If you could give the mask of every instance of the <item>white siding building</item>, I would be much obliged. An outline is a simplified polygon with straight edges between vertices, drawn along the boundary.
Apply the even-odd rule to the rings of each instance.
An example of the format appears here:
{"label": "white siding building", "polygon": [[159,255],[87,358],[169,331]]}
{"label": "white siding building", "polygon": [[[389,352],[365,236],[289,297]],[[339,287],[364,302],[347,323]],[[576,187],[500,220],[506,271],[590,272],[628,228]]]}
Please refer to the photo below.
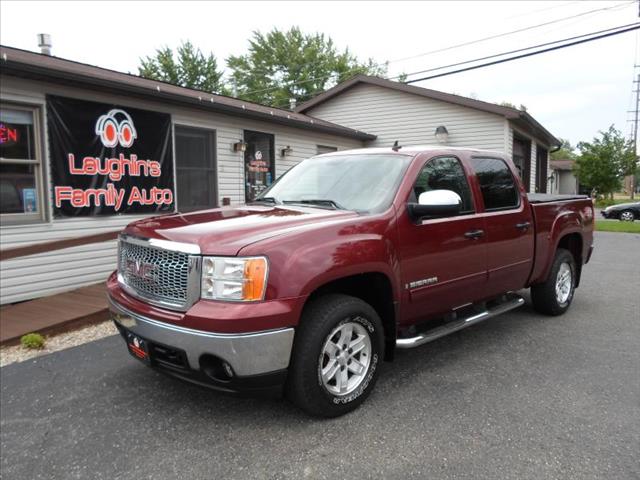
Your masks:
{"label": "white siding building", "polygon": [[392,146],[396,140],[401,145],[432,144],[437,143],[435,132],[438,127],[445,127],[449,134],[445,144],[458,147],[472,147],[500,151],[512,156],[531,192],[547,192],[548,151],[559,144],[558,140],[526,112],[477,100],[368,76],[359,75],[315,97],[299,106],[296,111],[376,135],[376,139],[366,142],[367,146]]}
{"label": "white siding building", "polygon": [[[0,265],[0,305],[58,293],[105,280],[116,264],[116,241],[112,240],[60,249],[61,241],[103,233],[113,236],[133,220],[156,214],[241,204],[251,199],[294,164],[319,153],[370,146],[435,143],[435,129],[444,125],[448,132],[447,144],[504,151],[520,162],[532,191],[546,189],[546,182],[537,182],[535,178],[546,178],[547,152],[558,141],[526,112],[371,77],[358,76],[301,105],[296,111],[278,109],[204,92],[184,88],[45,55],[0,46],[0,249],[4,257]],[[156,132],[149,131],[150,119],[165,121],[162,171],[173,201],[153,211],[102,205],[63,208],[56,192],[69,183],[85,182],[84,191],[108,185],[107,173],[76,174],[66,156],[75,151],[78,161],[89,154],[101,161],[129,158]],[[129,120],[119,120],[118,129],[128,122],[135,126],[133,147],[119,136],[116,146],[107,145],[108,128],[99,120],[116,112],[124,113]],[[133,188],[140,179],[131,173],[125,180],[124,190]],[[15,248],[40,251],[16,256]],[[65,113],[57,110],[60,105],[70,106]]]}
{"label": "white siding building", "polygon": [[[257,138],[268,146],[261,160],[269,162],[270,178],[258,186],[262,188],[297,162],[316,154],[324,148],[341,150],[360,147],[374,136],[296,113],[187,89],[39,54],[1,47],[0,54],[1,74],[0,79],[1,123],[7,128],[20,127],[33,138],[32,159],[16,159],[3,148],[0,152],[0,192],[2,196],[2,212],[0,216],[0,251],[117,230],[137,219],[151,215],[130,214],[62,216],[55,211],[52,198],[54,185],[52,173],[51,131],[48,127],[48,98],[53,95],[58,97],[170,115],[175,175],[175,209],[182,211],[192,210],[194,191],[200,184],[183,182],[190,168],[201,163],[196,175],[207,174],[207,168],[214,170],[206,192],[198,192],[208,199],[197,204],[200,209],[244,203],[249,179],[245,154],[235,145],[245,143],[245,148],[252,148],[251,142]],[[5,260],[0,263],[0,305],[53,294],[105,280],[116,264],[116,241],[112,240]],[[189,144],[182,148],[181,132],[209,139],[214,147],[203,155],[191,152]],[[25,181],[35,194],[32,202],[24,201]],[[25,169],[27,162],[34,166]]]}

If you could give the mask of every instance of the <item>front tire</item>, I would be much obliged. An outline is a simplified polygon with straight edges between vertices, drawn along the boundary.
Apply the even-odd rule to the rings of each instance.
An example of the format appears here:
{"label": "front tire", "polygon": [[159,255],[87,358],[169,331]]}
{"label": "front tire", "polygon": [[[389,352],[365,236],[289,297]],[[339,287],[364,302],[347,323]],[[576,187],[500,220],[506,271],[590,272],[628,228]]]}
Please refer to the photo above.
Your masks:
{"label": "front tire", "polygon": [[531,286],[531,296],[534,309],[539,312],[547,315],[556,316],[565,313],[569,308],[574,296],[576,280],[576,265],[574,257],[568,250],[559,248],[557,251],[551,270],[547,279],[544,283]]}
{"label": "front tire", "polygon": [[306,307],[296,333],[287,386],[287,396],[294,404],[311,415],[326,417],[336,417],[354,410],[365,400],[372,390],[378,377],[380,363],[384,356],[384,334],[381,320],[375,310],[368,304],[357,298],[339,294],[330,294],[318,298]]}

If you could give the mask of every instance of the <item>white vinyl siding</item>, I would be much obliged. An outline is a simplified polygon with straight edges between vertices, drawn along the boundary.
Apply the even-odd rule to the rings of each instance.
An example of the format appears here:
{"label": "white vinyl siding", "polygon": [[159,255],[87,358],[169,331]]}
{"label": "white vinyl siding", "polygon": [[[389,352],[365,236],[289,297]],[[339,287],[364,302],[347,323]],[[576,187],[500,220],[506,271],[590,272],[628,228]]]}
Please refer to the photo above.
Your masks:
{"label": "white vinyl siding", "polygon": [[435,133],[436,128],[441,125],[445,126],[449,133],[448,145],[458,147],[470,147],[504,152],[505,146],[505,121],[504,117],[474,109],[374,85],[360,84],[305,112],[313,116],[372,134],[377,135],[377,139],[366,146],[391,146],[396,140],[402,145],[437,144]]}
{"label": "white vinyl siding", "polygon": [[[242,139],[244,130],[254,130],[275,135],[276,177],[301,160],[316,155],[318,144],[337,146],[340,150],[363,147],[362,141],[275,124],[170,105],[166,103],[137,99],[78,89],[60,85],[2,76],[0,94],[2,100],[40,107],[46,119],[45,93],[100,102],[110,103],[172,114],[172,124],[212,129],[216,131],[217,158],[218,204],[222,206],[222,198],[229,197],[232,205],[244,203],[244,170],[243,155],[233,151],[233,144]],[[0,305],[54,294],[105,280],[116,264],[116,241],[76,247],[3,261],[0,266]],[[117,216],[70,218],[52,218],[48,144],[44,128],[44,181],[48,192],[44,215],[48,221],[33,224],[0,226],[0,250],[60,239],[79,237],[123,228],[129,223],[144,216],[121,215]],[[288,145],[292,150],[289,155],[281,158],[280,151]]]}

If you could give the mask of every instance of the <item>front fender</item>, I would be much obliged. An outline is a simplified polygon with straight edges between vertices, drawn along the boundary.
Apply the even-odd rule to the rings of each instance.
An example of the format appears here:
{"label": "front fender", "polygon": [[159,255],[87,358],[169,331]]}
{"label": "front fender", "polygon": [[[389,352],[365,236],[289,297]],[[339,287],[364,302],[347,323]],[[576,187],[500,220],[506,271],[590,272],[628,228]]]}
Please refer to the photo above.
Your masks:
{"label": "front fender", "polygon": [[266,300],[308,296],[319,287],[337,279],[365,273],[381,273],[387,276],[392,286],[394,299],[400,299],[400,273],[391,220],[379,219],[362,219],[358,222],[350,222],[332,227],[300,232],[294,235],[283,235],[258,244],[254,244],[242,250],[241,255],[266,255],[269,260],[269,276],[266,295]]}

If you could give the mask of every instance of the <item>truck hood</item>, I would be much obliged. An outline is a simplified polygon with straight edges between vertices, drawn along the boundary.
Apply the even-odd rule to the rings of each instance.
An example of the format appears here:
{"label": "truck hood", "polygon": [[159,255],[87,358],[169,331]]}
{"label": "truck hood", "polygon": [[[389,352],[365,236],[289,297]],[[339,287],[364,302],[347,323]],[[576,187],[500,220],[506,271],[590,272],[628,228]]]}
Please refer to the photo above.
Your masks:
{"label": "truck hood", "polygon": [[131,235],[144,238],[154,238],[184,243],[197,244],[203,254],[236,256],[242,248],[268,238],[292,232],[302,228],[307,228],[311,224],[322,226],[353,216],[357,216],[356,212],[308,207],[280,206],[266,206],[251,205],[239,207],[230,207],[183,214],[178,213],[139,220],[129,225],[123,232]]}

